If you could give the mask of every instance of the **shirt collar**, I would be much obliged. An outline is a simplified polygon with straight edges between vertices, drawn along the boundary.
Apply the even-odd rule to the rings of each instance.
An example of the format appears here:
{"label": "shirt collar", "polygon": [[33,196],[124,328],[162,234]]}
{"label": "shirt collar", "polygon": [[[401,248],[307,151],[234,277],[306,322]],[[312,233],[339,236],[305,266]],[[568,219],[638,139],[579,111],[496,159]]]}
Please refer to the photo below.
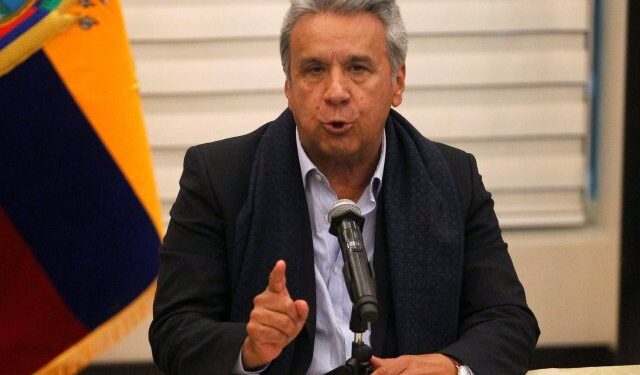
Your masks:
{"label": "shirt collar", "polygon": [[[381,188],[384,168],[386,157],[386,135],[383,130],[382,146],[378,163],[371,180],[367,188],[373,201],[378,195]],[[307,179],[311,172],[314,172],[323,176],[324,177],[317,167],[312,162],[302,147],[297,126],[296,128],[296,140],[297,150],[301,172],[303,185],[306,190],[307,184]]]}

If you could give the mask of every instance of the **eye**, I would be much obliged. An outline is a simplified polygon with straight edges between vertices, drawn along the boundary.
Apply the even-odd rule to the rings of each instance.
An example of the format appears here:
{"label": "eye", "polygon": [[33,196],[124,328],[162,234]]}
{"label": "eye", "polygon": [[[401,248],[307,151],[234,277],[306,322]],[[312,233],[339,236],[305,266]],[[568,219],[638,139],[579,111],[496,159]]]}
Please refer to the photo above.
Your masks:
{"label": "eye", "polygon": [[324,73],[324,68],[322,65],[318,64],[310,64],[312,65],[308,65],[305,69],[305,72],[312,75],[317,75],[322,73],[323,71]]}
{"label": "eye", "polygon": [[357,75],[361,75],[366,73],[370,71],[369,67],[367,65],[359,63],[355,63],[351,65],[350,65],[349,69],[351,73]]}
{"label": "eye", "polygon": [[357,72],[363,72],[367,70],[367,67],[363,65],[359,64],[356,64],[352,66],[352,71]]}

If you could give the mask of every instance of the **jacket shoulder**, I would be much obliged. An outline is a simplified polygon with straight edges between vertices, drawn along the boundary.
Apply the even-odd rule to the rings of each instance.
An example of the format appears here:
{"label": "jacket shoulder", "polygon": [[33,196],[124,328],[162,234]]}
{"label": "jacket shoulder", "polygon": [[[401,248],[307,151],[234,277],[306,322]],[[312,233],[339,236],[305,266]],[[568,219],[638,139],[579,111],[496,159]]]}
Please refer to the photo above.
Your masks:
{"label": "jacket shoulder", "polygon": [[[220,166],[235,167],[251,167],[256,150],[262,136],[270,124],[262,126],[250,133],[243,135],[197,145],[190,148],[201,154],[206,164],[220,164]],[[248,161],[250,165],[246,165]]]}
{"label": "jacket shoulder", "polygon": [[453,172],[455,173],[455,170],[469,168],[469,155],[466,151],[453,147],[449,145],[437,142],[432,141],[436,146],[444,157],[448,163]]}
{"label": "jacket shoulder", "polygon": [[464,214],[470,205],[473,192],[473,173],[477,173],[477,170],[474,171],[475,165],[475,160],[472,155],[460,149],[438,142],[433,142],[439,150],[448,164],[456,185],[460,206]]}
{"label": "jacket shoulder", "polygon": [[225,219],[233,221],[241,208],[247,196],[253,164],[261,138],[269,125],[267,124],[248,134],[193,146],[186,153],[197,154],[212,191]]}

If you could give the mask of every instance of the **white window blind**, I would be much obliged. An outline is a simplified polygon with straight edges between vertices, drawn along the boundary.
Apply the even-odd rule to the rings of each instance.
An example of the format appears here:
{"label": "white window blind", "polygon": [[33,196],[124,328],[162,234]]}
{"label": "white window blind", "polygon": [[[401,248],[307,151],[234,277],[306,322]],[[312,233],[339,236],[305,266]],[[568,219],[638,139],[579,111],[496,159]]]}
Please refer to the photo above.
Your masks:
{"label": "white window blind", "polygon": [[[504,228],[576,226],[585,223],[584,193],[589,111],[589,100],[586,90],[590,73],[591,2],[586,0],[398,0],[410,36],[407,66],[407,90],[400,111],[427,137],[456,146],[474,154],[488,189],[493,193],[499,218]],[[166,224],[169,210],[177,194],[184,153],[188,146],[246,133],[276,117],[286,106],[283,90],[284,79],[278,53],[278,33],[288,0],[187,0],[183,1],[151,0],[127,0],[123,5],[139,78],[147,127]]]}

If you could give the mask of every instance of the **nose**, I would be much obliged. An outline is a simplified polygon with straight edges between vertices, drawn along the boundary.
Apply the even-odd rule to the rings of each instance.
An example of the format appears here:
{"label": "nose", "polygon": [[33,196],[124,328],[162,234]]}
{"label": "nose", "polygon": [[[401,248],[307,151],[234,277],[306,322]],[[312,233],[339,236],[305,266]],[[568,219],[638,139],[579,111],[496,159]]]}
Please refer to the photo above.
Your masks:
{"label": "nose", "polygon": [[339,105],[346,104],[350,98],[350,94],[347,86],[348,84],[346,77],[339,70],[334,68],[327,76],[326,88],[324,95],[324,100],[329,104],[335,105]]}

